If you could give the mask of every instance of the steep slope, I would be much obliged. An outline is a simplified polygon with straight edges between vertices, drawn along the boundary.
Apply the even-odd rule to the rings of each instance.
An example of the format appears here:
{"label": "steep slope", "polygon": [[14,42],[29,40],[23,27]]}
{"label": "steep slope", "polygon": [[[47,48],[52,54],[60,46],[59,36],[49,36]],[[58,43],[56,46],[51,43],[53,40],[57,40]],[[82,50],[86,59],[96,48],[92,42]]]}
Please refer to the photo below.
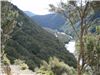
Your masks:
{"label": "steep slope", "polygon": [[[66,63],[71,66],[76,67],[76,61],[75,57],[64,48],[63,44],[59,42],[57,38],[53,35],[49,33],[43,29],[32,20],[24,13],[15,6],[12,4],[8,2],[2,1],[1,4],[1,15],[2,21],[1,19],[2,26],[3,27],[1,27],[3,31],[2,34],[3,35],[6,35],[3,37],[2,35],[2,39],[3,41],[4,39],[4,37],[7,36],[8,34],[9,38],[9,39],[6,40],[4,49],[5,51],[6,54],[7,52],[7,57],[10,59],[11,63],[15,63],[13,61],[16,59],[26,60],[24,61],[28,64],[29,68],[33,70],[34,68],[35,67],[40,65],[41,64],[41,60],[43,60],[48,61],[50,57],[55,56]],[[16,13],[17,17],[13,17],[14,13]]]}

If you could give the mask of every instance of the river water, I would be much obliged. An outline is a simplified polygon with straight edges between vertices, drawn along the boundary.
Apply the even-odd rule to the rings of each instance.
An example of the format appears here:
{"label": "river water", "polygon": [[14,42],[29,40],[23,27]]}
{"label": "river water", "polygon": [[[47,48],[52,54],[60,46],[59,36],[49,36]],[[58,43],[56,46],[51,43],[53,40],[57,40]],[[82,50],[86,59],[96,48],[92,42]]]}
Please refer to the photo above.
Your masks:
{"label": "river water", "polygon": [[65,44],[65,47],[69,52],[74,53],[75,51],[75,42],[76,41],[72,40],[67,44]]}

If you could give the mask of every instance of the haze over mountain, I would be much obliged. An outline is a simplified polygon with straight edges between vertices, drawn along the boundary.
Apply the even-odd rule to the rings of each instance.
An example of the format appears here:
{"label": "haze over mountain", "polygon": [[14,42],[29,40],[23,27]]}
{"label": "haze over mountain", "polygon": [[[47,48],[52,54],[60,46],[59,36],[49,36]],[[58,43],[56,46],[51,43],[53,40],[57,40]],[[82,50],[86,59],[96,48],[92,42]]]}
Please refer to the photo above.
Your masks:
{"label": "haze over mountain", "polygon": [[[31,17],[36,23],[43,27],[51,28],[52,29],[56,29],[60,31],[62,31],[72,36],[73,38],[75,35],[75,34],[72,28],[69,24],[70,23],[66,21],[64,17],[63,18],[61,14],[53,13],[54,14],[50,13],[52,14],[42,15],[35,15]],[[87,19],[91,22],[95,19],[96,19],[100,18],[100,13],[99,15],[100,11],[99,5],[97,5],[94,7],[94,11],[95,13],[89,16]],[[80,25],[80,21],[79,20],[75,23],[75,27],[78,28],[77,31],[79,29]],[[91,30],[93,33],[95,29],[93,27],[93,30]]]}
{"label": "haze over mountain", "polygon": [[40,26],[45,27],[51,28],[54,29],[59,29],[60,26],[65,24],[65,20],[63,16],[62,18],[62,15],[54,13],[50,14],[44,15],[36,15],[31,17],[35,22],[36,20],[36,24],[37,22]]}
{"label": "haze over mountain", "polygon": [[30,11],[24,11],[24,13],[28,15],[30,17],[35,16],[35,14]]}

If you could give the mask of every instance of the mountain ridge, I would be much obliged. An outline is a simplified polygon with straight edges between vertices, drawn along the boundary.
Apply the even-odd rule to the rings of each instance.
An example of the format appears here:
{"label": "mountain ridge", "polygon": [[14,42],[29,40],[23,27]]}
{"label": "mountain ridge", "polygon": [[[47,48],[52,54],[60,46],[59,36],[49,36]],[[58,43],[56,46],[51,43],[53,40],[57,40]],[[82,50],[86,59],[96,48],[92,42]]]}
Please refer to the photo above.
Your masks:
{"label": "mountain ridge", "polygon": [[31,17],[33,20],[41,26],[44,27],[46,27],[54,29],[58,29],[59,31],[59,26],[63,25],[65,23],[65,19],[59,14],[53,13],[49,14],[43,15],[36,15]]}
{"label": "mountain ridge", "polygon": [[24,13],[28,15],[30,17],[35,16],[35,14],[30,11],[24,11]]}

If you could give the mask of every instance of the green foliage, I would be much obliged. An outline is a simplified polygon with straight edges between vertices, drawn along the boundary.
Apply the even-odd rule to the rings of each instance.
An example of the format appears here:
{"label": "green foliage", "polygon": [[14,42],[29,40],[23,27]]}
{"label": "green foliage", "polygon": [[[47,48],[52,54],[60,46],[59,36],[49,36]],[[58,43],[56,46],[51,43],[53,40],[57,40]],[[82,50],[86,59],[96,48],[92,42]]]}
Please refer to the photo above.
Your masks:
{"label": "green foliage", "polygon": [[100,36],[99,38],[100,35],[95,35],[95,36],[91,34],[89,35],[87,35],[85,39],[86,43],[85,41],[86,52],[85,50],[87,56],[88,56],[89,60],[88,63],[90,63],[88,64],[92,66],[100,63],[99,59],[100,55]]}
{"label": "green foliage", "polygon": [[[5,42],[5,49],[4,47],[5,53],[7,53],[8,58],[11,60],[11,63],[14,63],[14,60],[17,59],[25,60],[25,63],[30,67],[28,68],[34,70],[35,67],[40,65],[41,64],[41,60],[43,60],[48,61],[50,56],[55,56],[60,59],[66,63],[69,63],[67,64],[74,66],[72,67],[76,67],[76,60],[73,54],[69,53],[64,47],[65,46],[61,44],[63,43],[58,42],[56,37],[53,35],[44,30],[39,26],[32,20],[27,16],[20,10],[15,6],[8,2],[2,1],[1,4],[2,4],[1,9],[2,7],[1,11],[2,15],[5,14],[10,14],[5,16],[4,16],[2,20],[3,21],[4,21],[3,23],[7,23],[7,26],[6,24],[2,25],[2,28],[5,32],[5,29],[8,33],[11,29],[10,35],[9,33],[10,38]],[[10,20],[9,21],[10,25],[10,29],[8,23],[8,22],[6,22],[8,17],[11,18],[8,16],[11,16],[12,19]],[[15,19],[13,20],[17,22],[15,24],[14,22],[14,26],[13,28],[13,23],[10,23],[11,22],[13,22],[12,18],[13,19]],[[18,16],[17,17],[13,16],[10,15],[13,15],[16,13],[17,14],[18,12]],[[8,11],[3,11],[7,8],[6,7],[10,10]],[[4,19],[6,20],[3,20]],[[2,38],[3,40],[3,37]]]}
{"label": "green foliage", "polygon": [[[44,75],[64,75],[62,74],[69,75],[76,75],[76,72],[74,68],[69,66],[63,62],[58,59],[59,58],[54,57],[50,57],[50,59],[48,63],[45,61],[43,61],[43,63],[40,68],[40,69],[36,72]],[[48,73],[49,73],[50,74],[48,74]]]}
{"label": "green foliage", "polygon": [[96,26],[96,33],[99,34],[100,34],[100,26]]}
{"label": "green foliage", "polygon": [[2,17],[1,22],[1,27],[3,30],[3,36],[5,34],[9,35],[13,30],[13,29],[16,24],[16,19],[18,16],[19,15],[17,10],[14,10],[11,6],[10,8],[11,4],[10,4],[5,1],[5,3],[3,2],[1,3],[1,7],[4,7],[2,8],[1,8],[1,12],[5,12],[6,13],[1,13],[1,19]]}
{"label": "green foliage", "polygon": [[15,65],[19,65],[22,70],[28,69],[29,68],[27,64],[24,63],[26,62],[19,59],[16,59],[14,62]]}
{"label": "green foliage", "polygon": [[[5,50],[6,49],[4,49],[7,42],[7,39],[8,41],[11,37],[10,34],[12,33],[14,28],[16,24],[16,22],[15,18],[19,17],[18,16],[18,14],[17,10],[12,10],[12,7],[8,7],[11,5],[5,1],[5,4],[3,1],[1,4],[1,19],[2,17],[1,22],[1,30],[2,28],[1,35],[2,35],[1,38],[1,53],[3,56],[2,56],[1,60],[3,61],[2,64],[7,65],[5,64],[10,64],[10,61],[8,55],[5,53],[4,54],[4,56],[3,53],[4,52],[5,52]],[[3,13],[4,12],[6,13]]]}
{"label": "green foliage", "polygon": [[8,55],[4,54],[1,62],[3,65],[10,65],[10,61],[7,56]]}
{"label": "green foliage", "polygon": [[[93,33],[89,33],[86,36],[84,36],[84,40],[83,41],[84,41],[84,54],[85,56],[84,56],[84,61],[86,65],[90,67],[89,72],[86,72],[86,69],[84,70],[86,73],[84,75],[88,75],[87,73],[89,73],[91,71],[90,75],[93,74],[93,71],[94,73],[99,73],[100,74],[99,72],[99,69],[100,69],[99,65],[100,65],[100,34],[98,34],[98,32],[96,32],[94,35]],[[79,48],[80,46],[79,46],[80,43],[79,42],[76,43],[76,49],[78,50],[76,52],[77,52],[76,54],[78,55],[79,51],[80,48]],[[92,70],[92,71],[91,70]]]}
{"label": "green foliage", "polygon": [[28,65],[24,63],[20,65],[22,70],[28,69]]}

